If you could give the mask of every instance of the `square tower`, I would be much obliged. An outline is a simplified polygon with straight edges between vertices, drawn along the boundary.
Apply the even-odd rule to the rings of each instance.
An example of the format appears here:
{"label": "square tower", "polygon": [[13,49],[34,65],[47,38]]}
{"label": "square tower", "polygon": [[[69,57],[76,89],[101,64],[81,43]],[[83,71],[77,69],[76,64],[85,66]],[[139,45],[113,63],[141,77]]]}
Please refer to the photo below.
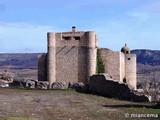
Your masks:
{"label": "square tower", "polygon": [[[92,31],[76,31],[76,27],[72,27],[72,31],[68,32],[48,32],[47,35],[48,43],[48,47],[46,57],[42,56],[43,58],[39,57],[39,67],[38,72],[39,80],[41,80],[46,79],[49,83],[50,87],[54,82],[62,82],[66,84],[68,84],[68,82],[81,82],[85,84],[87,84],[89,77],[96,73],[96,66],[97,46],[97,42],[98,42],[96,33]],[[43,71],[47,71],[46,73]],[[46,65],[47,67],[44,66]]]}

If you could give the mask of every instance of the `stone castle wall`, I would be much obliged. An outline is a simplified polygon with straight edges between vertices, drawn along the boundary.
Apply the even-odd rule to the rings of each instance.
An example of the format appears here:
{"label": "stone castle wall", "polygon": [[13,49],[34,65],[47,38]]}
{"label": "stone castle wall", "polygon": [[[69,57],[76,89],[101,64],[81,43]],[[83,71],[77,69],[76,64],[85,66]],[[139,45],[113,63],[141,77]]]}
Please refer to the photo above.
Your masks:
{"label": "stone castle wall", "polygon": [[[42,55],[39,59],[38,70],[38,77],[39,81],[42,81],[47,80],[49,83],[50,87],[55,82],[62,82],[67,85],[70,82],[81,82],[85,84],[89,81],[90,77],[96,73],[96,69],[97,49],[98,45],[97,44],[97,37],[95,32],[91,31],[84,32],[80,31],[76,32],[74,27],[71,32],[51,32],[47,33],[48,45],[48,51],[46,55]],[[135,89],[136,89],[136,55],[132,54],[130,54],[130,51],[125,52],[127,53],[121,52],[115,52],[111,50],[103,48],[100,48],[99,50],[98,48],[99,54],[104,64],[105,69],[105,73],[107,73],[112,76],[112,80],[117,80],[121,82],[124,82],[128,84],[130,88]],[[125,47],[123,47],[123,50],[129,50],[129,49],[125,44]]]}
{"label": "stone castle wall", "polygon": [[136,102],[149,102],[150,100],[148,96],[144,95],[137,94],[130,89],[126,83],[122,83],[117,81],[108,80],[105,74],[100,74],[102,75],[93,75],[90,80],[89,89],[90,92],[95,94],[102,95],[108,97],[124,100],[128,100]]}
{"label": "stone castle wall", "polygon": [[114,80],[118,80],[118,81],[127,83],[131,89],[136,89],[136,83],[137,85],[136,80],[137,82],[136,77],[136,55],[134,54],[125,54],[121,52],[116,52],[106,49],[102,48],[97,50],[99,51],[99,52],[103,62],[105,66],[105,73],[107,73],[112,76],[112,77]]}
{"label": "stone castle wall", "polygon": [[[62,82],[66,84],[68,84],[68,82],[81,82],[85,84],[88,82],[90,76],[91,76],[96,73],[96,68],[97,44],[97,40],[96,33],[91,31],[87,32],[77,32],[73,31],[71,32],[53,33],[51,32],[47,34],[48,42],[48,46],[47,61],[44,63],[45,59],[41,57],[39,64],[43,63],[43,64],[47,64],[47,80],[49,81],[50,87],[53,82]],[[42,72],[44,71],[39,70],[39,78],[41,79],[46,78],[44,73]],[[39,65],[39,69],[45,69],[43,65]]]}
{"label": "stone castle wall", "polygon": [[86,70],[87,63],[86,59],[87,55],[87,49],[83,47],[77,47],[72,46],[68,47],[64,47],[66,48],[60,47],[57,48],[56,57],[56,81],[67,83],[70,82],[81,82],[85,83],[87,76],[87,68]]}
{"label": "stone castle wall", "polygon": [[102,48],[103,49],[100,49],[98,50],[100,54],[100,58],[101,57],[103,62],[105,66],[105,73],[107,73],[112,76],[112,78],[116,80],[120,80],[120,70],[121,72],[120,67],[120,52],[114,52],[110,50]]}
{"label": "stone castle wall", "polygon": [[47,81],[47,61],[46,63],[47,58],[47,54],[42,54],[44,55],[39,55],[38,58],[38,80],[41,81]]}

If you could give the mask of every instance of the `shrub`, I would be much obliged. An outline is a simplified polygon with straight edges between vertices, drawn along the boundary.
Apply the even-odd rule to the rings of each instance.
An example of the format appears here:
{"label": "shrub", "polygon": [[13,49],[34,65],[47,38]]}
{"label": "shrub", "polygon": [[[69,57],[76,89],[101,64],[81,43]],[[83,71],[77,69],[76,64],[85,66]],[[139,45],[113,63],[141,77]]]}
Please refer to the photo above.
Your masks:
{"label": "shrub", "polygon": [[96,72],[99,73],[104,73],[105,71],[105,64],[104,64],[100,55],[99,51],[97,51],[97,61]]}

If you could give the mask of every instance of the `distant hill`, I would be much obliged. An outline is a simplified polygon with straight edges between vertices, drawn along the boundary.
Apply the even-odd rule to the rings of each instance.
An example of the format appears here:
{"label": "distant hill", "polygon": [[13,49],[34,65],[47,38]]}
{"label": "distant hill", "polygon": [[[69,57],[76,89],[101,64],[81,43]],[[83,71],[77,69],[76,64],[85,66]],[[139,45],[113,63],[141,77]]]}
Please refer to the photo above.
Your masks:
{"label": "distant hill", "polygon": [[160,82],[160,78],[159,80],[160,76],[160,51],[158,50],[149,50],[139,49],[137,50],[132,50],[131,53],[135,53],[137,56],[137,80],[139,84],[140,84],[147,81],[151,81],[153,80],[153,76],[155,80],[156,79],[157,82]]}
{"label": "distant hill", "polygon": [[131,53],[135,53],[137,56],[137,63],[140,64],[150,65],[155,66],[160,65],[160,50],[148,50],[142,49],[138,49],[136,50],[132,50]]}
{"label": "distant hill", "polygon": [[5,53],[7,54],[0,54],[0,67],[8,67],[6,66],[13,68],[37,68],[38,64],[37,61],[38,63],[38,55],[42,54],[40,53],[12,53],[14,54],[10,53],[9,54]]}

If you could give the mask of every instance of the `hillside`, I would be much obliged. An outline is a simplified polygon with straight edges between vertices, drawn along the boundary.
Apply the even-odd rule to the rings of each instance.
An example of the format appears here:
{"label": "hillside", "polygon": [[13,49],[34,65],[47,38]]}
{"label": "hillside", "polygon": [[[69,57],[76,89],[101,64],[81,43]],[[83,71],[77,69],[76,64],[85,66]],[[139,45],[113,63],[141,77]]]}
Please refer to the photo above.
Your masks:
{"label": "hillside", "polygon": [[135,53],[137,56],[137,63],[139,64],[152,65],[153,66],[160,65],[160,50],[151,50],[140,49],[136,50],[132,50],[131,53]]}
{"label": "hillside", "polygon": [[150,82],[154,79],[158,82],[160,82],[160,78],[159,80],[160,76],[160,51],[158,50],[148,50],[141,49],[137,50],[132,50],[131,53],[135,53],[137,56],[137,80],[139,85],[144,82]]}
{"label": "hillside", "polygon": [[9,54],[0,54],[0,67],[4,67],[19,68],[37,68],[38,55],[40,55],[40,53],[17,53],[11,54],[11,53]]}

